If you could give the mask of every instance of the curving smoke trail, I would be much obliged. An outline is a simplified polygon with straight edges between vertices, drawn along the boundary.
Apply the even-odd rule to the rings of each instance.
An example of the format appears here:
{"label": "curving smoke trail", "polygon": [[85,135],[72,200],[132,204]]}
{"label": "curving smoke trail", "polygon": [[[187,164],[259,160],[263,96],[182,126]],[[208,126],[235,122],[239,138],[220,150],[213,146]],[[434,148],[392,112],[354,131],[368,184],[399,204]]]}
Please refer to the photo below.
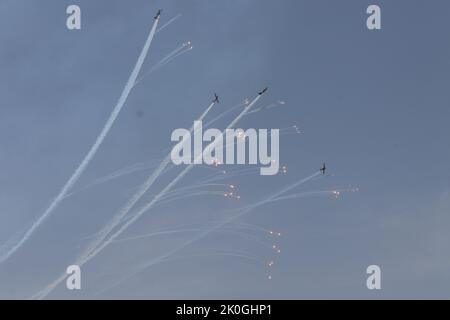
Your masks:
{"label": "curving smoke trail", "polygon": [[[204,128],[210,127],[210,125],[216,122],[228,114],[232,112],[238,108],[242,107],[247,106],[247,105],[246,101],[244,101],[230,108],[227,108],[226,111],[223,112],[213,119],[211,120],[202,127],[206,127]],[[247,114],[249,114],[248,112]]]}
{"label": "curving smoke trail", "polygon": [[[120,238],[114,241],[114,243],[118,243],[139,240],[157,236],[162,235],[177,233],[199,231],[203,231],[221,222],[222,221],[216,221],[214,222],[204,223],[188,224],[184,224],[172,227],[159,229],[153,231],[149,233],[131,236]],[[240,222],[241,223],[230,223],[222,228],[220,230],[233,230],[237,233],[241,232],[248,235],[259,234],[263,234],[281,236],[281,233],[275,232],[271,230],[252,224]]]}
{"label": "curving smoke trail", "polygon": [[124,168],[116,171],[100,178],[98,178],[85,186],[84,189],[89,188],[117,179],[121,177],[126,176],[139,171],[151,169],[155,167],[160,160],[156,160],[158,161],[152,161],[148,163],[138,163]]}
{"label": "curving smoke trail", "polygon": [[162,26],[156,30],[156,34],[157,34],[162,31],[174,22],[183,15],[179,14],[177,14],[176,16],[172,18]]}
{"label": "curving smoke trail", "polygon": [[[98,236],[93,240],[84,253],[80,257],[81,264],[85,264],[84,260],[85,261],[89,260],[88,255],[93,251],[106,239],[108,234],[111,232],[121,223],[128,213],[137,203],[145,194],[165,169],[169,165],[171,161],[171,157],[170,152],[162,161],[155,171],[152,173],[144,183],[126,204],[98,234]],[[199,121],[202,121],[213,107],[215,103],[211,103],[208,107],[199,118]],[[193,125],[189,131],[192,132],[194,129]]]}
{"label": "curving smoke trail", "polygon": [[148,170],[156,167],[157,163],[146,164],[139,163],[132,166],[129,166],[122,169],[114,172],[106,176],[96,179],[84,186],[79,189],[67,194],[64,199],[71,197],[76,194],[109,182],[120,178],[126,176],[130,175],[137,172],[142,171]]}
{"label": "curving smoke trail", "polygon": [[154,71],[165,66],[178,57],[186,53],[187,52],[191,51],[193,48],[193,46],[190,46],[181,51],[174,55],[170,57],[166,60],[160,63],[159,65],[155,66],[155,70],[152,71]]}
{"label": "curving smoke trail", "polygon": [[133,272],[119,280],[114,284],[108,288],[108,290],[113,288],[147,269],[152,266],[167,260],[171,256],[192,244],[202,239],[211,233],[221,229],[226,225],[247,214],[258,207],[276,200],[284,194],[317,177],[322,173],[317,172],[280,190],[272,194],[260,201],[246,207],[236,210],[237,213],[218,224],[209,228],[195,237],[179,246],[171,250],[167,253],[149,262],[147,262],[137,267]]}
{"label": "curving smoke trail", "polygon": [[[188,173],[194,168],[194,163],[186,166],[184,170],[176,177],[158,194],[146,205],[141,209],[131,218],[127,221],[115,232],[106,240],[96,248],[91,251],[88,256],[82,259],[83,264],[88,261],[94,257],[107,246],[113,241],[146,212],[149,210],[159,201]],[[242,111],[226,128],[222,133],[223,134],[226,130],[231,128],[235,126],[239,121],[257,102],[260,99],[261,95],[258,95],[249,105],[249,106]],[[206,147],[203,154],[208,154],[220,140],[221,139],[217,139]],[[170,162],[170,155],[168,155],[167,162]],[[132,208],[131,206],[127,212]],[[119,223],[121,219],[117,222]],[[192,162],[195,163],[196,161]]]}
{"label": "curving smoke trail", "polygon": [[[77,260],[76,265],[82,266],[93,258],[119,236],[132,224],[151,208],[173,188],[179,180],[183,178],[193,167],[193,165],[189,165],[148,204],[138,211],[135,215],[124,222],[122,226],[108,238],[108,236],[123,220],[129,212],[145,194],[159,176],[164,169],[171,161],[170,152],[157,169],[149,177],[141,187],[130,200],[97,235],[82,255]],[[32,299],[43,299],[57,287],[66,278],[66,274],[63,274],[42,290],[33,296]],[[260,99],[261,95],[258,95],[227,127],[226,129],[232,128],[253,106]],[[212,102],[199,119],[203,120],[215,104]],[[211,148],[219,141],[215,140],[214,142],[208,145],[206,149]],[[192,126],[190,132],[195,129]]]}
{"label": "curving smoke trail", "polygon": [[[158,231],[141,235],[118,239],[113,242],[115,243],[120,243],[133,241],[151,238],[166,235],[195,232],[205,231],[205,227],[201,228],[197,227],[198,228],[185,228],[173,229],[162,231]],[[245,236],[253,236],[244,230],[243,232],[242,229],[236,228],[221,228],[218,232],[228,233],[236,235]],[[261,243],[265,246],[270,246],[266,243],[261,241]]]}
{"label": "curving smoke trail", "polygon": [[135,82],[134,86],[136,86],[144,80],[150,75],[159,69],[165,66],[180,56],[192,50],[193,48],[189,42],[185,43],[184,43],[168,54],[164,57],[147,71],[140,77]]}
{"label": "curving smoke trail", "polygon": [[45,222],[64,199],[84,172],[94,157],[103,142],[111,129],[120,112],[125,104],[130,93],[141,70],[158,26],[159,19],[155,19],[155,21],[143,48],[132,72],[127,82],[117,103],[104,126],[93,145],[81,163],[60,191],[58,195],[53,199],[50,205],[46,210],[31,226],[18,241],[8,248],[2,248],[1,252],[5,249],[4,253],[0,253],[0,263],[2,263],[14,254],[17,250],[21,248],[24,244],[40,226],[41,224]]}

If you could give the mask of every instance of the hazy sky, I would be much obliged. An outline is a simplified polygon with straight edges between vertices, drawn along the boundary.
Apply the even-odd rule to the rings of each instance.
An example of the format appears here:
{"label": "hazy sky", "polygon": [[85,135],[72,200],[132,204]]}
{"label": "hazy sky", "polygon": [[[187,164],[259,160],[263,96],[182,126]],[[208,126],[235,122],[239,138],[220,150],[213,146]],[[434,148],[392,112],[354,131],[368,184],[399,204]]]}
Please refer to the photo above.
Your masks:
{"label": "hazy sky", "polygon": [[[210,118],[255,95],[266,85],[271,88],[257,106],[285,100],[285,105],[248,116],[239,125],[245,128],[283,128],[297,124],[304,134],[281,136],[281,164],[288,166],[288,174],[264,178],[256,174],[225,180],[238,186],[240,203],[215,196],[194,197],[155,208],[125,233],[124,237],[195,224],[204,227],[227,216],[225,210],[240,207],[266,197],[272,192],[315,172],[325,160],[332,176],[306,184],[294,192],[360,187],[358,193],[344,193],[340,199],[324,196],[276,202],[256,209],[239,221],[282,232],[276,241],[282,250],[278,255],[271,247],[275,240],[263,232],[244,235],[234,232],[216,232],[176,254],[171,261],[159,264],[106,292],[98,293],[132,271],[135,266],[156,258],[199,234],[194,231],[113,244],[82,269],[82,291],[72,292],[61,286],[48,297],[52,298],[450,298],[450,226],[449,121],[450,29],[447,19],[450,4],[444,1],[279,0],[225,0],[131,1],[1,0],[0,5],[0,213],[0,244],[26,229],[44,211],[88,151],[120,95],[152,25],[156,10],[164,8],[161,24],[180,13],[180,18],[156,36],[145,64],[145,71],[182,43],[191,40],[195,49],[152,74],[136,87],[97,156],[77,184],[72,195],[12,258],[0,266],[0,298],[28,298],[61,274],[89,242],[89,238],[104,225],[131,196],[152,170],[147,169],[86,189],[90,183],[120,169],[162,158],[172,144],[169,136],[175,128],[189,128],[210,102],[214,92],[220,93],[221,103]],[[69,32],[66,27],[66,6],[78,3],[82,11],[82,30]],[[369,291],[366,287],[366,267],[375,263],[382,268],[382,291]],[[370,32],[366,27],[366,8],[373,3],[382,8],[382,30]],[[175,168],[156,183],[138,206],[145,204],[180,171]],[[213,171],[196,167],[178,187],[193,185]],[[248,253],[258,262],[220,253]],[[223,129],[235,113],[215,124]],[[274,260],[272,270],[263,264]]]}

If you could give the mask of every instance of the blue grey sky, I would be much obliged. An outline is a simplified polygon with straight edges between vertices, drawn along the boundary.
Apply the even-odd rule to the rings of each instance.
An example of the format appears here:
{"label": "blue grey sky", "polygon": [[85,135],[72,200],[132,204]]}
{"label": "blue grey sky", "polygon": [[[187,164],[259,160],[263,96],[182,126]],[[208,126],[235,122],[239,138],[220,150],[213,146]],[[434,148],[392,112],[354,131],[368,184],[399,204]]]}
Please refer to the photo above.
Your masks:
{"label": "blue grey sky", "polygon": [[[84,186],[125,167],[162,158],[171,146],[170,135],[175,128],[189,128],[218,92],[222,100],[210,118],[250,97],[267,85],[270,89],[257,106],[281,100],[287,104],[247,116],[239,125],[245,128],[283,128],[297,124],[303,134],[281,136],[280,162],[288,167],[288,174],[271,177],[245,176],[225,180],[238,186],[241,202],[210,196],[195,197],[157,207],[131,227],[123,237],[194,224],[209,225],[228,216],[225,210],[250,204],[285,186],[314,173],[325,160],[332,176],[303,185],[297,192],[359,187],[359,193],[343,193],[339,199],[327,196],[288,200],[260,207],[238,220],[283,233],[275,242],[282,249],[279,254],[270,249],[275,240],[263,232],[244,235],[234,232],[215,232],[174,255],[173,260],[158,264],[106,291],[108,287],[131,272],[135,266],[154,259],[196,236],[196,231],[113,244],[82,268],[82,291],[68,291],[62,284],[48,298],[80,299],[181,298],[288,299],[311,298],[450,298],[450,237],[449,134],[450,28],[446,20],[450,6],[446,1],[284,0],[180,0],[176,1],[56,0],[1,0],[0,5],[0,207],[0,241],[1,245],[27,228],[45,210],[88,151],[118,99],[146,39],[157,9],[164,8],[161,24],[180,13],[180,18],[156,35],[143,69],[147,70],[183,42],[191,40],[195,48],[149,76],[134,89],[116,123],[95,158],[76,185],[74,191],[16,254],[0,266],[0,299],[29,298],[61,274],[86,246],[89,239],[118,211],[152,170],[148,168],[88,189]],[[77,3],[82,9],[82,30],[66,30],[66,6]],[[382,9],[382,30],[370,31],[366,28],[366,7],[377,3]],[[366,267],[375,264],[382,268],[382,291],[366,289]],[[177,174],[178,167],[157,181],[139,205],[145,204]],[[200,167],[192,171],[178,186],[191,186],[212,172]],[[246,252],[258,261],[221,254],[227,252]],[[233,114],[216,124],[221,129],[233,118]],[[272,271],[264,263],[274,260]]]}

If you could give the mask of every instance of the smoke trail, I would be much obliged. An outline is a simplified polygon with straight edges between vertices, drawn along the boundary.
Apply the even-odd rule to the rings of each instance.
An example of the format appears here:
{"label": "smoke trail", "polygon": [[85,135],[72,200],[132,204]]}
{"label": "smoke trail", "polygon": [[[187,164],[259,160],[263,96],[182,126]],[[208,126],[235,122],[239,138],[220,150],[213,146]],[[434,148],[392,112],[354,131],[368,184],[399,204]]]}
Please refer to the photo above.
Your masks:
{"label": "smoke trail", "polygon": [[[102,244],[96,248],[84,259],[86,262],[94,257],[108,245],[112,241],[123,232],[132,224],[138,219],[147,211],[153,207],[160,199],[164,197],[166,193],[170,191],[187,173],[191,171],[194,166],[193,164],[190,164],[176,177],[158,194],[154,198],[151,202],[146,205],[141,209],[130,219],[125,223]],[[251,109],[253,105],[257,103],[261,96],[259,94],[249,105],[249,106],[242,111],[227,127],[222,133],[223,134],[225,130],[234,127],[237,122]],[[203,153],[206,154],[221,140],[217,139],[206,147]],[[169,154],[167,161],[170,162],[170,156]],[[127,212],[131,209],[130,207]],[[202,155],[198,156],[201,157]]]}
{"label": "smoke trail", "polygon": [[157,163],[146,164],[140,163],[134,164],[136,165],[126,167],[120,170],[118,170],[106,176],[96,179],[84,186],[79,189],[67,194],[65,197],[65,199],[69,198],[80,192],[88,190],[95,187],[120,178],[124,176],[130,175],[136,172],[143,171],[156,167]]}
{"label": "smoke trail", "polygon": [[184,54],[192,50],[193,48],[194,47],[189,47],[176,53],[169,56],[170,55],[167,56],[156,64],[137,81],[136,84],[137,85],[143,81],[146,77],[150,75],[154,72],[165,66],[175,59]]}
{"label": "smoke trail", "polygon": [[179,14],[177,15],[171,19],[166,23],[158,29],[156,30],[156,34],[157,34],[162,31],[174,22],[183,15]]}
{"label": "smoke trail", "polygon": [[[209,127],[211,124],[216,122],[223,117],[233,111],[239,107],[242,107],[248,105],[248,103],[242,102],[230,108],[227,107],[225,112],[223,112],[218,116],[205,124],[203,124],[203,128],[205,129]],[[161,152],[165,153],[168,152],[173,148],[171,147],[165,149]]]}
{"label": "smoke trail", "polygon": [[[100,252],[140,217],[165,195],[165,193],[171,190],[173,186],[193,168],[193,165],[189,165],[170,183],[147,205],[126,222],[124,223],[122,227],[107,239],[108,234],[118,225],[127,214],[131,210],[147,191],[171,160],[170,152],[154,173],[150,175],[147,180],[119,213],[114,216],[111,222],[99,232],[98,237],[92,241],[88,248],[77,260],[75,264],[81,267]],[[66,274],[62,275],[45,288],[32,297],[34,299],[44,299],[60,283],[65,280]],[[252,107],[262,97],[259,95],[228,125],[227,129],[233,127]],[[212,103],[205,111],[200,118],[202,120],[216,103]],[[219,140],[215,140],[208,147],[212,148]],[[194,129],[192,126],[190,132]]]}
{"label": "smoke trail", "polygon": [[221,191],[198,191],[196,192],[188,193],[183,195],[173,196],[175,197],[164,198],[164,200],[160,199],[160,201],[153,207],[158,207],[177,201],[188,198],[191,198],[201,196],[214,196],[223,197],[225,192]]}
{"label": "smoke trail", "polygon": [[313,179],[321,174],[320,172],[317,172],[303,179],[280,190],[260,201],[254,204],[238,210],[238,213],[232,216],[220,223],[210,228],[198,235],[192,239],[184,243],[178,247],[173,249],[167,253],[149,262],[143,264],[137,267],[135,271],[127,276],[121,279],[109,288],[112,288],[129,279],[133,277],[148,268],[164,261],[169,257],[192,244],[202,239],[211,233],[219,229],[237,219],[250,212],[257,207],[268,203],[281,196],[285,193]]}
{"label": "smoke trail", "polygon": [[111,129],[113,125],[124,105],[133,87],[142,67],[155,34],[159,19],[156,19],[151,30],[134,68],[122,93],[117,103],[109,117],[97,139],[81,163],[70,178],[63,187],[47,209],[32,225],[25,233],[21,239],[16,243],[4,254],[0,255],[0,264],[6,260],[18,250],[31,236],[39,227],[53,212],[63,200],[67,194],[72,188],[88,166]]}
{"label": "smoke trail", "polygon": [[171,196],[176,195],[181,195],[185,193],[187,191],[198,189],[205,187],[229,187],[231,186],[226,184],[220,183],[204,183],[206,184],[200,183],[198,183],[193,185],[181,188],[175,189],[172,191],[167,193],[166,195],[167,196],[161,199],[165,199]]}
{"label": "smoke trail", "polygon": [[99,178],[88,184],[83,188],[90,188],[110,181],[121,177],[127,175],[131,174],[135,172],[154,168],[156,165],[156,161],[154,162],[149,162],[148,164],[142,163],[138,163],[134,165],[126,167],[122,169],[116,171],[106,176]]}
{"label": "smoke trail", "polygon": [[[128,237],[115,240],[113,243],[120,243],[127,242],[155,237],[165,235],[184,233],[204,231],[206,228],[187,228],[183,229],[183,228],[163,231],[158,231],[141,235]],[[217,232],[221,232],[234,234],[248,236],[252,235],[248,233],[241,230],[237,228],[222,228]],[[265,247],[268,243],[264,243]]]}
{"label": "smoke trail", "polygon": [[209,122],[204,125],[205,128],[209,127],[210,125],[216,122],[222,118],[236,109],[240,107],[246,106],[246,105],[245,101],[241,103],[230,108],[227,108],[227,110],[223,112],[213,119],[209,121]]}
{"label": "smoke trail", "polygon": [[211,175],[203,180],[201,181],[204,183],[215,182],[236,177],[241,177],[246,175],[250,175],[254,173],[260,172],[260,168],[252,168],[254,169],[249,169],[233,172],[227,172],[224,174],[223,172],[212,175]]}
{"label": "smoke trail", "polygon": [[[82,262],[88,258],[86,256],[104,241],[109,233],[122,222],[123,219],[128,213],[144,195],[153,184],[156,180],[169,164],[171,160],[170,152],[163,160],[154,172],[153,172],[139,189],[126,204],[98,234],[98,237],[92,241],[92,242],[88,247],[83,255],[78,259]],[[199,118],[199,121],[202,121],[213,107],[215,103],[211,103]],[[194,129],[193,125],[189,131],[192,132]]]}
{"label": "smoke trail", "polygon": [[144,70],[142,75],[137,78],[134,84],[134,86],[137,86],[142,80],[153,72],[155,68],[180,51],[184,48],[184,44],[182,45],[181,45],[165,56],[147,71]]}
{"label": "smoke trail", "polygon": [[154,72],[166,65],[181,55],[193,49],[189,42],[186,43],[184,43],[168,54],[153,66],[141,76],[137,79],[134,85],[135,86],[136,86],[143,81],[146,77],[150,75]]}
{"label": "smoke trail", "polygon": [[[149,233],[121,238],[114,241],[114,243],[119,243],[131,241],[144,239],[155,236],[186,232],[203,231],[208,228],[218,223],[219,222],[208,222],[210,223],[184,224],[168,228],[164,228],[155,230]],[[242,223],[230,223],[226,226],[222,227],[221,230],[234,230],[237,232],[241,232],[247,235],[255,235],[251,232],[256,232],[259,234],[263,233],[268,235],[279,234],[271,230],[255,225],[241,222]]]}
{"label": "smoke trail", "polygon": [[155,66],[154,70],[151,71],[153,72],[165,66],[178,57],[192,50],[193,48],[193,46],[189,46],[191,47],[188,47],[182,51],[169,58],[165,61],[161,63],[157,66]]}
{"label": "smoke trail", "polygon": [[337,196],[338,192],[342,192],[341,191],[332,190],[334,191],[328,191],[324,190],[326,191],[318,191],[306,192],[289,195],[284,196],[273,199],[271,202],[282,201],[293,199],[297,199],[312,196],[332,195],[333,195]]}

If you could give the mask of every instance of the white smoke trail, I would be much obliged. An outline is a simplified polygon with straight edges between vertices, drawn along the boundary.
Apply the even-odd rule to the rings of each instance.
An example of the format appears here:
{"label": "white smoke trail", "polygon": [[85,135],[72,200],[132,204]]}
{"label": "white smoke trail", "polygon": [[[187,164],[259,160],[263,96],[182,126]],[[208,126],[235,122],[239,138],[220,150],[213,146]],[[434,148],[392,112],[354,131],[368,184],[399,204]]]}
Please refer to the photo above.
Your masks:
{"label": "white smoke trail", "polygon": [[158,203],[153,206],[153,208],[159,207],[163,205],[166,205],[173,202],[188,198],[191,198],[201,196],[208,196],[206,195],[212,196],[216,196],[223,197],[224,195],[224,191],[198,191],[196,192],[188,193],[183,195],[173,196],[175,197],[164,198],[164,200],[160,199]]}
{"label": "white smoke trail", "polygon": [[191,46],[169,58],[165,61],[156,66],[155,67],[152,71],[153,72],[165,66],[178,57],[192,50],[194,48]]}
{"label": "white smoke trail", "polygon": [[157,29],[156,34],[157,34],[162,31],[178,19],[183,15],[179,14],[177,15],[169,20],[169,21],[159,28]]}
{"label": "white smoke trail", "polygon": [[117,103],[109,117],[97,139],[81,163],[70,178],[65,184],[56,197],[52,201],[50,205],[47,209],[32,225],[25,233],[20,240],[11,247],[4,253],[0,255],[0,263],[4,262],[20,248],[53,212],[63,200],[81,176],[97,152],[99,148],[108,134],[124,105],[133,87],[143,65],[156,31],[159,19],[156,19],[151,30],[134,68],[122,93]]}
{"label": "white smoke trail", "polygon": [[134,86],[136,86],[149,75],[154,71],[156,67],[157,67],[162,63],[164,62],[172,56],[182,50],[184,47],[185,46],[181,45],[165,56],[148,70],[149,71],[144,70],[142,75],[138,77],[134,84]]}
{"label": "white smoke trail", "polygon": [[[226,187],[231,189],[230,185],[224,184],[220,184],[216,183],[214,184],[197,184],[188,187],[176,189],[172,191],[167,193],[164,197],[161,197],[157,205],[159,206],[165,204],[166,204],[186,198],[204,195],[213,195],[224,196],[227,192],[229,193],[231,191],[223,190],[200,190],[201,188],[206,187]],[[121,221],[124,222],[124,219]]]}
{"label": "white smoke trail", "polygon": [[[229,108],[227,107],[225,112],[223,112],[216,117],[205,124],[202,125],[204,129],[209,127],[211,124],[216,122],[223,117],[233,111],[239,107],[242,107],[249,104],[244,102],[243,102],[239,103],[239,104]],[[171,147],[168,148],[161,151],[164,153],[168,152],[173,148]],[[208,166],[203,166],[206,167],[210,167]]]}
{"label": "white smoke trail", "polygon": [[332,190],[334,191],[318,191],[306,192],[289,195],[279,197],[272,200],[271,202],[282,201],[293,199],[297,199],[307,197],[313,196],[332,195],[336,195],[338,191]]}
{"label": "white smoke trail", "polygon": [[[141,235],[128,237],[115,240],[113,243],[121,243],[139,240],[165,235],[194,232],[205,231],[205,228],[181,228],[177,229],[162,231],[158,231]],[[223,228],[217,231],[226,233],[230,233],[235,234],[249,236],[250,234],[244,231],[240,231],[238,228],[232,229],[234,228]],[[263,244],[267,246],[267,242]]]}
{"label": "white smoke trail", "polygon": [[207,128],[212,124],[216,122],[228,114],[232,112],[238,108],[246,106],[246,105],[245,101],[241,103],[230,108],[227,108],[227,110],[223,112],[216,117],[211,120],[202,127]]}
{"label": "white smoke trail", "polygon": [[65,199],[71,197],[76,194],[104,184],[109,182],[120,178],[124,176],[130,175],[137,172],[142,171],[148,170],[156,167],[157,163],[148,163],[150,164],[137,163],[137,164],[130,166],[124,168],[116,171],[106,176],[96,179],[84,186],[78,190],[73,191],[73,192],[66,195]]}
{"label": "white smoke trail", "polygon": [[178,47],[164,57],[147,71],[141,76],[137,79],[134,85],[135,86],[136,86],[143,81],[143,80],[154,72],[166,65],[181,55],[189,51],[194,47],[190,46],[190,42],[188,42]]}
{"label": "white smoke trail", "polygon": [[[155,230],[151,232],[144,234],[120,238],[114,241],[114,243],[119,243],[137,240],[144,239],[155,236],[186,232],[203,231],[220,222],[210,222],[208,223],[184,224]],[[242,223],[230,223],[226,226],[222,227],[221,230],[235,230],[238,232],[242,232],[249,235],[254,234],[250,232],[256,232],[259,234],[269,234],[267,235],[279,234],[273,231],[256,225],[240,222]]]}
{"label": "white smoke trail", "polygon": [[[83,187],[80,191],[86,190],[91,188],[97,186],[133,173],[150,169],[154,168],[160,160],[155,160],[147,164],[143,163],[138,163],[134,165],[123,168],[108,175],[97,179]],[[210,165],[203,166],[212,170],[219,171],[205,178],[212,178],[209,180],[204,180],[195,185],[190,186],[189,189],[202,187],[203,186],[214,186],[214,184],[206,184],[200,185],[201,183],[218,181],[228,179],[239,176],[240,177],[242,176],[259,172],[260,168],[255,168],[233,171],[228,171],[228,175],[226,177],[222,176],[222,170],[219,169]],[[280,129],[280,136],[292,134],[297,134],[297,132],[286,132],[293,129],[293,127],[288,127],[286,128]],[[224,148],[236,144],[235,139],[233,141],[224,145]],[[73,196],[77,192],[74,192],[67,195],[66,198]],[[215,184],[215,186],[226,186],[226,184]],[[171,150],[169,149],[165,149],[165,153]],[[181,188],[176,190],[182,190]]]}
{"label": "white smoke trail", "polygon": [[[169,164],[171,160],[170,152],[162,161],[155,171],[150,175],[144,183],[126,204],[98,234],[97,238],[92,241],[92,242],[85,251],[80,257],[79,259],[83,264],[89,254],[92,251],[102,243],[106,238],[109,233],[121,223],[123,219],[128,213],[137,203],[144,195],[153,184],[156,180]],[[199,118],[199,121],[202,121],[207,115],[214,105],[214,103],[211,103]],[[192,132],[194,129],[193,125],[189,131]]]}
{"label": "white smoke trail", "polygon": [[252,168],[254,169],[250,169],[233,172],[227,172],[224,174],[223,172],[212,175],[211,175],[200,182],[204,183],[207,183],[220,181],[233,178],[236,177],[241,177],[247,175],[249,175],[260,172],[260,168]]}
{"label": "white smoke trail", "polygon": [[193,185],[181,188],[175,189],[172,191],[167,193],[165,198],[164,196],[162,199],[166,199],[168,197],[166,196],[171,196],[185,193],[187,191],[198,189],[206,187],[229,187],[231,186],[226,184],[220,183],[198,183]]}
{"label": "white smoke trail", "polygon": [[144,163],[138,163],[134,165],[126,167],[122,169],[116,171],[106,176],[97,179],[86,185],[85,188],[90,188],[110,181],[121,177],[127,175],[134,173],[138,171],[147,170],[155,167],[156,165],[156,161],[154,162],[150,162],[146,164]]}
{"label": "white smoke trail", "polygon": [[238,210],[238,213],[234,215],[220,223],[210,228],[198,235],[192,239],[184,243],[178,247],[173,249],[167,253],[149,262],[143,264],[137,267],[135,271],[127,276],[117,281],[114,285],[109,287],[110,289],[131,278],[145,270],[150,267],[164,261],[169,257],[190,245],[202,239],[211,233],[219,229],[237,219],[250,212],[257,207],[268,203],[281,196],[285,193],[313,179],[321,174],[320,172],[317,172],[305,178],[278,191],[262,200],[254,204]]}
{"label": "white smoke trail", "polygon": [[[151,202],[146,205],[141,209],[130,219],[125,223],[102,244],[100,245],[94,250],[84,260],[88,261],[94,257],[102,250],[112,241],[123,232],[146,212],[150,209],[159,201],[164,197],[166,193],[170,191],[185,175],[193,169],[194,164],[190,164],[176,177],[158,194],[154,198]],[[257,103],[261,96],[259,94],[249,105],[249,106],[242,111],[226,128],[222,133],[223,134],[225,130],[234,127],[237,122],[251,109],[253,105]],[[204,154],[208,154],[221,139],[217,139],[205,148]],[[168,163],[170,160],[170,154],[168,157]],[[202,155],[198,156],[201,157]]]}
{"label": "white smoke trail", "polygon": [[[170,152],[157,169],[147,180],[138,191],[119,213],[115,215],[108,225],[103,228],[81,256],[77,260],[75,264],[81,267],[95,256],[119,236],[124,231],[164,196],[166,192],[170,191],[174,185],[192,169],[194,165],[189,165],[170,183],[147,205],[136,213],[133,217],[126,221],[120,228],[107,239],[108,234],[116,228],[120,224],[122,220],[148,190],[164,169],[171,161]],[[61,283],[65,278],[67,274],[63,274],[42,290],[33,296],[32,299],[43,299]],[[259,95],[228,125],[227,129],[233,127],[252,107],[262,97]],[[211,103],[202,115],[199,120],[203,120],[215,103]],[[218,141],[218,139],[206,147],[213,148]],[[191,133],[194,127],[191,127]]]}

